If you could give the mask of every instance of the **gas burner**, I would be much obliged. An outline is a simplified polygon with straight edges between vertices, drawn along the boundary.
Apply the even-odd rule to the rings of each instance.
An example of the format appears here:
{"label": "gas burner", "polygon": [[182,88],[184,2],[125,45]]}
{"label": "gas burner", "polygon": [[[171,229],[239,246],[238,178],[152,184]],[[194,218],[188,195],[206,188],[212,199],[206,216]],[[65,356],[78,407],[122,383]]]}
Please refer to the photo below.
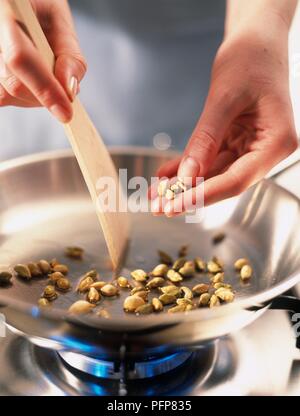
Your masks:
{"label": "gas burner", "polygon": [[118,380],[123,377],[125,373],[128,380],[149,378],[163,374],[175,369],[191,357],[192,353],[188,351],[171,354],[157,358],[155,357],[150,357],[142,361],[136,361],[116,362],[103,360],[67,351],[58,353],[66,367],[75,370],[100,378],[116,379]]}
{"label": "gas burner", "polygon": [[0,375],[0,394],[11,395],[141,395],[178,395],[187,394],[195,385],[199,387],[205,383],[213,370],[218,352],[218,347],[216,342],[201,347],[195,351],[182,351],[162,357],[149,357],[143,361],[137,361],[111,362],[97,359],[70,352],[59,352],[34,345],[25,338],[10,334],[2,345],[1,361],[5,363]]}
{"label": "gas burner", "polygon": [[149,357],[143,361],[110,362],[69,352],[55,352],[37,346],[33,347],[36,362],[45,374],[50,371],[47,365],[51,362],[52,373],[50,377],[58,385],[67,385],[78,386],[78,394],[125,395],[159,395],[182,394],[191,389],[191,386],[203,384],[209,376],[214,366],[217,354],[217,347],[215,342],[193,352],[189,351],[180,352],[161,357]]}
{"label": "gas burner", "polygon": [[8,330],[6,338],[0,338],[0,395],[69,395],[73,396],[84,395],[239,395],[266,394],[270,395],[300,394],[300,356],[295,347],[295,340],[288,315],[281,311],[267,311],[259,320],[233,335],[220,339],[214,343],[204,345],[195,350],[185,350],[164,356],[147,356],[145,360],[130,361],[124,359],[125,355],[120,354],[121,362],[111,362],[68,352],[60,352],[34,345],[27,339],[14,334]]}

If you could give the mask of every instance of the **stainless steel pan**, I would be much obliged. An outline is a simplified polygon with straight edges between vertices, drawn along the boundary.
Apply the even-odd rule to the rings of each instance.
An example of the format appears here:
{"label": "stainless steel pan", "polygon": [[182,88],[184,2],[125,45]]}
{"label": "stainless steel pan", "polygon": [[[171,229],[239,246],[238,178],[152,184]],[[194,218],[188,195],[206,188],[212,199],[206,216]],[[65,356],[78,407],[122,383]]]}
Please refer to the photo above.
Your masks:
{"label": "stainless steel pan", "polygon": [[[224,260],[228,278],[237,293],[236,302],[213,309],[198,309],[185,314],[156,314],[140,317],[125,314],[122,309],[123,300],[128,292],[124,290],[118,300],[104,300],[100,303],[111,313],[111,319],[101,318],[95,314],[79,317],[69,317],[66,311],[70,304],[78,298],[73,291],[58,298],[51,307],[40,310],[35,306],[45,284],[45,279],[33,280],[27,283],[15,277],[12,286],[0,288],[0,302],[8,324],[16,330],[27,335],[36,343],[58,349],[68,349],[89,354],[108,355],[118,354],[120,345],[126,343],[129,354],[140,354],[143,350],[156,351],[178,348],[184,345],[202,342],[224,335],[245,326],[263,313],[272,299],[289,289],[300,280],[300,205],[297,198],[269,180],[264,180],[241,196],[206,209],[205,220],[199,224],[186,224],[182,216],[172,220],[162,217],[152,217],[149,213],[132,214],[133,225],[132,236],[126,264],[122,274],[126,274],[131,269],[139,267],[149,270],[158,262],[156,251],[158,247],[175,256],[179,246],[185,243],[189,245],[191,257],[199,255],[206,259],[215,254]],[[0,263],[2,268],[21,262],[56,257],[69,265],[71,279],[74,287],[82,273],[91,268],[97,268],[104,280],[111,280],[112,274],[107,261],[108,256],[92,205],[74,156],[68,150],[26,157],[3,163],[0,168]],[[128,178],[138,175],[148,178],[155,173],[155,169],[174,154],[137,148],[111,150],[117,167],[128,169]],[[232,266],[234,260],[241,256],[248,257],[254,267],[255,273],[250,282],[244,285],[240,282]],[[83,246],[87,253],[83,262],[70,261],[63,257],[63,247],[73,244]],[[219,230],[226,232],[226,239],[215,247],[211,242],[212,235]],[[190,287],[196,282],[207,281],[207,277],[199,275],[185,283]]]}

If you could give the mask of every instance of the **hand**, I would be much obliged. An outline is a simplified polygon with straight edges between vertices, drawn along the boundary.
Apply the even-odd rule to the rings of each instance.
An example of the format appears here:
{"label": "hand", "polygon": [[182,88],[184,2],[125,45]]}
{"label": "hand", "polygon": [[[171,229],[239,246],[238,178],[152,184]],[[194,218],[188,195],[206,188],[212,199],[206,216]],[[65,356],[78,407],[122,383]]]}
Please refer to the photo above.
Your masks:
{"label": "hand", "polygon": [[78,92],[80,82],[86,71],[86,64],[79,47],[74,28],[70,11],[66,0],[31,0],[39,21],[56,57],[55,70],[53,74],[42,61],[38,52],[29,38],[16,20],[8,0],[1,0],[0,11],[0,106],[15,105],[13,106],[29,107],[44,106],[50,110],[54,116],[63,122],[68,122],[72,116],[72,110],[71,103]]}
{"label": "hand", "polygon": [[[206,205],[237,195],[261,179],[272,167],[285,158],[297,148],[297,141],[289,93],[287,40],[288,28],[280,19],[275,26],[268,22],[274,29],[260,32],[252,29],[235,32],[224,40],[216,56],[212,71],[211,84],[203,112],[181,158],[166,163],[158,172],[157,176],[170,178],[175,176],[196,178],[201,176],[205,178],[204,187],[204,200]],[[173,216],[190,208],[195,202],[199,188],[195,187],[188,191],[189,197],[185,199],[178,197],[171,201],[155,201],[152,206],[153,212],[164,213],[168,216]]]}

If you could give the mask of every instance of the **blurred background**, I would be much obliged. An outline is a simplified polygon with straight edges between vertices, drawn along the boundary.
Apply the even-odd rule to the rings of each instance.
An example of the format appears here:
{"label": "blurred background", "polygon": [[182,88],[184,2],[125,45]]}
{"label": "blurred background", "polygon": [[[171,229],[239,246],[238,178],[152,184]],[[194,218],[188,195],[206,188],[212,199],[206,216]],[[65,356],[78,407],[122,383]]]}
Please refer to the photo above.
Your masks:
{"label": "blurred background", "polygon": [[[161,150],[172,149],[182,149],[188,139],[201,112],[208,91],[211,65],[218,47],[222,40],[225,10],[225,1],[201,2],[197,0],[154,0],[147,2],[135,0],[89,0],[84,2],[79,0],[69,0],[82,49],[88,62],[88,72],[81,86],[80,97],[87,109],[93,121],[108,145],[132,145],[155,146]],[[10,107],[0,109],[0,161],[20,155],[47,150],[68,147],[68,142],[61,127],[45,109],[21,109]],[[299,6],[290,36],[291,90],[298,132],[300,125],[300,43],[295,40],[300,38],[300,13]]]}

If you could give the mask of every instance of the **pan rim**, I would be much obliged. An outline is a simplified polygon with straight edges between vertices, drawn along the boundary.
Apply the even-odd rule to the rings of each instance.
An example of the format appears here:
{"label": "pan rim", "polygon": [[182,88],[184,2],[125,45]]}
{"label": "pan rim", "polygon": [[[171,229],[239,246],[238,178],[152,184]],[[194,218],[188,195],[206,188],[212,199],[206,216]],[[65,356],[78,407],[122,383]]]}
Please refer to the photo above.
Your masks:
{"label": "pan rim", "polygon": [[[115,323],[119,327],[124,323],[124,331],[129,329],[126,327],[142,328],[141,322],[150,327],[175,324],[179,322],[197,320],[207,320],[212,318],[216,318],[235,313],[255,307],[264,307],[269,301],[285,292],[300,282],[300,269],[273,286],[253,295],[237,299],[234,303],[223,305],[219,308],[209,309],[210,308],[196,309],[187,313],[169,314],[153,314],[149,316],[135,317],[137,316],[127,314],[122,318],[111,318],[108,320],[101,320],[101,318],[91,315],[87,315],[78,317],[69,315],[65,312],[59,309],[53,308],[41,309],[37,306],[25,301],[18,300],[13,304],[5,295],[0,293],[0,306],[12,308],[37,317],[38,316],[52,320],[65,320],[71,323],[87,324],[92,327],[96,321],[97,327],[101,327],[101,322],[108,321],[112,324],[112,329]],[[0,163],[0,173],[34,163],[39,163],[43,161],[64,158],[75,158],[71,148],[55,150],[40,152],[11,159]],[[162,152],[148,147],[124,146],[113,146],[108,148],[112,154],[133,154],[144,156],[154,156]],[[288,195],[300,206],[300,200],[292,193],[269,179],[263,179],[258,183],[266,183],[278,189]],[[164,152],[165,157],[178,156],[178,152],[169,150]],[[140,325],[136,324],[140,321]]]}

